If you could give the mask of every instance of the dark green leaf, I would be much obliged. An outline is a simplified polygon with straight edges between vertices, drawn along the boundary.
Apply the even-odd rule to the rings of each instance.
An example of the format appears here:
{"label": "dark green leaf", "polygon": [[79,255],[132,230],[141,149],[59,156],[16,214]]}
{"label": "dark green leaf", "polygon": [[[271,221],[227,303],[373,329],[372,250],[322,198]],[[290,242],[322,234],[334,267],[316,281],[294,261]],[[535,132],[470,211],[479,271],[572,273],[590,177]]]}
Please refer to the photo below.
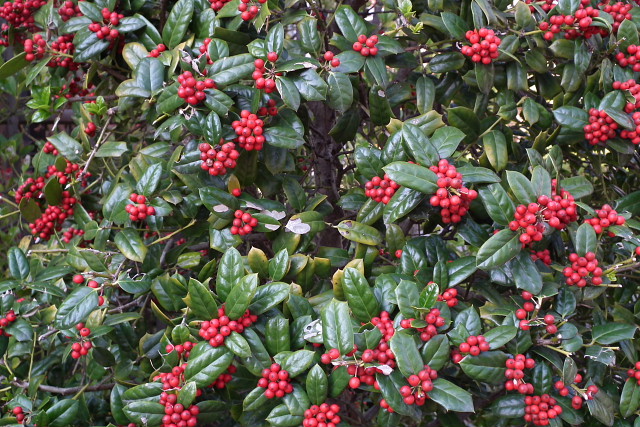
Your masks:
{"label": "dark green leaf", "polygon": [[463,358],[459,363],[462,369],[469,377],[478,381],[493,383],[504,382],[505,364],[507,357],[503,352],[497,351],[490,351],[484,352],[477,356],[473,356],[469,355]]}
{"label": "dark green leaf", "polygon": [[16,247],[11,247],[7,253],[9,269],[12,277],[16,279],[20,279],[24,280],[28,277],[30,272],[30,268],[29,263],[27,258],[22,250]]}
{"label": "dark green leaf", "polygon": [[189,363],[184,372],[185,381],[194,381],[198,387],[202,388],[210,385],[217,379],[219,375],[225,372],[233,359],[233,353],[229,351],[226,347],[213,347],[207,342],[201,342],[194,347],[190,353]]}
{"label": "dark green leaf", "polygon": [[98,295],[95,289],[84,287],[79,287],[74,290],[62,303],[58,309],[56,315],[56,320],[55,324],[58,329],[68,329],[73,327],[79,323],[84,322],[91,312],[98,307]]}
{"label": "dark green leaf", "polygon": [[412,375],[416,375],[423,369],[424,364],[420,355],[413,337],[404,331],[398,331],[393,336],[390,342],[391,348],[396,357],[397,366],[405,377]]}
{"label": "dark green leaf", "polygon": [[163,29],[162,36],[164,42],[169,49],[173,49],[181,43],[186,33],[191,22],[194,9],[194,4],[193,0],[179,0],[172,8]]}
{"label": "dark green leaf", "polygon": [[115,244],[124,256],[131,260],[138,262],[143,262],[146,256],[148,248],[147,247],[142,240],[138,232],[137,232],[132,228],[125,228],[125,229],[117,233],[115,237]]}
{"label": "dark green leaf", "polygon": [[474,412],[474,407],[472,397],[470,393],[446,380],[439,378],[433,381],[434,388],[429,394],[432,400],[444,407],[447,411],[466,412]]}
{"label": "dark green leaf", "polygon": [[368,322],[374,317],[378,316],[381,310],[380,306],[372,290],[363,274],[358,270],[354,268],[345,268],[342,283],[343,289],[349,305],[356,319],[364,323]]}
{"label": "dark green leaf", "polygon": [[519,235],[509,230],[502,230],[494,235],[482,245],[478,252],[476,260],[478,268],[489,270],[504,264],[509,260],[515,257],[521,250],[521,244],[519,240]]}
{"label": "dark green leaf", "polygon": [[235,320],[241,317],[249,306],[253,298],[257,291],[258,283],[258,275],[255,273],[244,276],[236,283],[232,287],[226,299],[226,314],[230,319]]}
{"label": "dark green leaf", "polygon": [[435,173],[426,167],[406,162],[394,162],[382,168],[390,176],[390,178],[400,185],[407,187],[425,194],[433,194],[437,189],[437,181],[438,179]]}
{"label": "dark green leaf", "polygon": [[309,398],[312,404],[319,405],[325,402],[328,390],[328,378],[321,366],[316,364],[309,372],[306,379],[306,390]]}
{"label": "dark green leaf", "polygon": [[346,302],[341,302],[333,300],[325,306],[321,312],[323,340],[326,348],[337,348],[343,355],[352,351],[354,343],[354,336],[349,313],[349,308]]}

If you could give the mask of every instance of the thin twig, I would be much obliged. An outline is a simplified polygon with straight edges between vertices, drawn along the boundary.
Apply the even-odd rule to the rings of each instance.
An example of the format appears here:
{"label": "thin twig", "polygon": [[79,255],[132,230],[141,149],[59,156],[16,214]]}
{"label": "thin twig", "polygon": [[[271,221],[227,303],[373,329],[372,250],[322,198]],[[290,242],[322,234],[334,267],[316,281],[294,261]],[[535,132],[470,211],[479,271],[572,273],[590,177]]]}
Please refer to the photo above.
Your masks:
{"label": "thin twig", "polygon": [[[106,383],[92,386],[81,386],[65,388],[46,385],[42,384],[38,386],[39,390],[46,392],[63,395],[71,395],[83,390],[87,392],[110,390],[115,386],[115,383]],[[24,381],[12,381],[11,384],[21,388],[28,388],[30,384]]]}

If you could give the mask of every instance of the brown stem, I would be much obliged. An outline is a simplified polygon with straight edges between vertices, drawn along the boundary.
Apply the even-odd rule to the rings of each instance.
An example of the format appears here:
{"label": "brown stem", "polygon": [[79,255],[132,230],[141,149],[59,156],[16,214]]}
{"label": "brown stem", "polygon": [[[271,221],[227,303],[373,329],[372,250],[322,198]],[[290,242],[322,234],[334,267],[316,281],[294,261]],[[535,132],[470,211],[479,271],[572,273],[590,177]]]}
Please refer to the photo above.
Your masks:
{"label": "brown stem", "polygon": [[[38,386],[39,390],[46,392],[63,395],[71,395],[76,393],[80,391],[84,391],[88,392],[110,390],[115,386],[115,383],[106,383],[87,387],[83,386],[72,387],[66,388],[51,386],[42,384]],[[29,388],[29,382],[19,381],[12,381],[11,384],[21,388]]]}

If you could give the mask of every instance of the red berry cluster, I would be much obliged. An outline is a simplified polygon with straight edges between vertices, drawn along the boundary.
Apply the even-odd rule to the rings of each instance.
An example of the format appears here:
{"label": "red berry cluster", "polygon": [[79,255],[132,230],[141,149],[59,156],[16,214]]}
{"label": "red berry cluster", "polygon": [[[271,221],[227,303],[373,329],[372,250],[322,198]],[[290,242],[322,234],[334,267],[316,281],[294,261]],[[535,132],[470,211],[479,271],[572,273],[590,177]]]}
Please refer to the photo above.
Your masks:
{"label": "red berry cluster", "polygon": [[11,323],[15,322],[17,318],[16,314],[13,310],[9,310],[4,316],[0,317],[0,336],[11,336],[3,329],[5,329],[12,324]]}
{"label": "red berry cluster", "polygon": [[74,212],[74,206],[77,202],[77,198],[71,196],[69,191],[63,191],[61,205],[57,206],[51,205],[47,207],[41,217],[36,219],[34,223],[30,223],[29,226],[33,235],[36,235],[43,240],[48,240],[55,231],[61,231],[62,225],[67,217],[73,216]]}
{"label": "red berry cluster", "polygon": [[478,194],[475,190],[470,190],[463,185],[463,176],[457,170],[455,166],[449,163],[447,159],[441,159],[437,166],[431,166],[430,170],[434,172],[438,177],[437,184],[439,188],[434,196],[431,197],[430,202],[431,206],[442,208],[440,213],[442,218],[442,222],[446,224],[451,223],[457,223],[461,222],[463,216],[468,212],[471,201],[477,198]]}
{"label": "red berry cluster", "polygon": [[57,149],[52,143],[47,141],[43,147],[43,152],[46,154],[51,154],[55,156],[57,156],[59,153]]}
{"label": "red berry cluster", "polygon": [[232,122],[232,126],[235,132],[238,136],[234,141],[238,142],[241,148],[243,148],[248,151],[257,150],[257,151],[262,150],[265,139],[263,133],[264,121],[255,114],[250,113],[248,110],[241,110],[240,119]]}
{"label": "red berry cluster", "polygon": [[258,224],[258,219],[252,216],[249,212],[245,212],[241,210],[237,210],[234,214],[235,217],[232,223],[232,226],[230,230],[231,234],[241,236],[250,234],[253,230]]}
{"label": "red berry cluster", "polygon": [[171,344],[166,345],[165,349],[168,354],[174,351],[181,357],[183,357],[186,359],[190,357],[190,352],[194,346],[194,342],[187,341],[182,344],[173,345]]}
{"label": "red berry cluster", "polygon": [[620,2],[616,2],[618,3],[604,5],[602,9],[604,12],[609,13],[612,17],[614,21],[612,25],[613,33],[617,33],[619,27],[623,20],[632,20],[633,18],[631,14],[629,13],[633,7],[631,4]]}
{"label": "red berry cluster", "polygon": [[533,261],[539,260],[543,262],[547,266],[552,264],[551,256],[550,255],[550,251],[547,249],[543,249],[545,250],[539,251],[532,250],[530,256]]}
{"label": "red berry cluster", "polygon": [[75,71],[80,68],[80,64],[73,61],[72,57],[75,51],[75,47],[73,43],[74,35],[61,35],[56,40],[51,43],[51,50],[54,55],[47,65],[48,66],[53,68],[57,67],[66,68],[70,71]]}
{"label": "red berry cluster", "polygon": [[45,5],[48,2],[44,0],[15,0],[13,1],[5,1],[2,7],[0,5],[0,17],[8,22],[9,26],[16,28],[23,28],[33,32],[36,29],[34,17],[35,12],[41,7]]}
{"label": "red berry cluster", "polygon": [[328,351],[328,352],[321,355],[321,362],[325,364],[329,364],[334,360],[336,360],[341,357],[339,349],[333,348]]}
{"label": "red berry cluster", "polygon": [[340,407],[336,404],[330,405],[326,403],[319,405],[314,405],[304,412],[304,416],[305,418],[302,423],[303,427],[335,427],[342,421],[339,415]]}
{"label": "red berry cluster", "polygon": [[477,336],[471,335],[466,339],[466,342],[461,343],[458,348],[461,354],[469,354],[473,356],[476,356],[483,352],[490,351],[490,344],[485,340],[484,336],[480,335]]}
{"label": "red berry cluster", "polygon": [[163,44],[158,44],[156,48],[150,51],[148,56],[151,57],[157,58],[158,57],[167,49],[165,45]]}
{"label": "red berry cluster", "polygon": [[555,316],[551,314],[546,314],[543,319],[547,333],[552,334],[556,334],[558,330],[557,324],[556,326],[555,324],[555,320],[556,322]]}
{"label": "red berry cluster", "polygon": [[252,74],[252,77],[255,82],[255,88],[263,90],[268,94],[276,90],[275,76],[280,74],[275,72],[275,63],[278,59],[278,54],[275,52],[271,52],[267,54],[267,61],[271,64],[271,68],[267,68],[266,63],[263,59],[259,58],[254,61],[254,65],[255,69]]}
{"label": "red berry cluster", "polygon": [[[78,164],[71,163],[70,161],[66,160],[65,169],[61,171],[54,165],[48,166],[46,176],[45,174],[45,179],[55,176],[57,177],[60,184],[65,186],[69,181],[69,179],[73,176],[75,171],[75,177],[79,179],[81,172]],[[84,175],[87,177],[92,176],[89,174]]]}
{"label": "red berry cluster", "polygon": [[528,319],[527,321],[528,313],[535,311],[535,304],[531,300],[533,299],[533,295],[527,291],[522,291],[522,298],[524,299],[523,308],[519,309],[515,311],[516,318],[520,320],[519,327],[523,330],[530,330],[530,325]]}
{"label": "red berry cluster", "polygon": [[[544,2],[539,1],[535,0],[525,0],[525,3],[528,4],[536,3],[541,7],[543,11],[548,12],[556,6],[557,1],[555,0],[543,0]],[[531,12],[535,12],[536,10],[534,6],[529,6]]]}
{"label": "red berry cluster", "polygon": [[[438,333],[436,329],[445,325],[445,319],[440,316],[440,310],[436,308],[432,308],[428,314],[426,315],[424,320],[426,321],[427,325],[426,327],[416,328],[420,335],[421,340],[425,342],[429,341],[433,337]],[[412,322],[416,319],[403,319],[400,324],[404,329],[412,328]]]}
{"label": "red berry cluster", "polygon": [[228,383],[233,379],[232,374],[236,374],[237,370],[236,366],[231,365],[227,368],[227,372],[220,375],[210,387],[218,389],[224,389]]}
{"label": "red berry cluster", "polygon": [[522,354],[518,354],[513,358],[507,359],[505,363],[506,368],[505,375],[507,379],[505,386],[506,390],[511,391],[515,390],[522,394],[533,394],[534,390],[533,385],[524,381],[524,369],[533,369],[535,366],[535,362],[532,358],[527,358]]}
{"label": "red berry cluster", "polygon": [[190,71],[185,71],[178,77],[178,81],[180,84],[178,91],[178,96],[186,101],[189,105],[196,105],[206,98],[205,90],[208,89],[216,88],[215,82],[209,78],[202,80],[197,80]]}
{"label": "red berry cluster", "polygon": [[530,203],[528,206],[520,205],[516,208],[514,215],[515,220],[510,222],[509,226],[510,230],[515,231],[520,230],[524,232],[518,237],[523,246],[524,246],[532,242],[537,242],[543,240],[543,233],[545,230],[545,226],[543,222],[538,220],[543,208],[539,203]]}
{"label": "red berry cluster", "polygon": [[471,30],[466,32],[465,37],[472,44],[462,46],[461,53],[466,56],[470,57],[473,62],[477,63],[481,63],[485,65],[489,64],[501,54],[498,50],[502,40],[496,35],[494,31],[486,28],[482,28],[478,30]]}
{"label": "red berry cluster", "polygon": [[[583,390],[571,384],[568,387],[563,381],[559,380],[554,385],[560,395],[565,397],[578,391],[572,398],[571,403],[573,408],[577,410],[582,408],[584,401],[588,400],[592,400],[599,390],[598,386],[592,385]],[[573,384],[580,384],[583,380],[582,375],[578,373],[575,377]]]}
{"label": "red berry cluster", "polygon": [[624,139],[629,139],[632,143],[636,145],[640,144],[640,112],[634,112],[631,117],[635,125],[635,129],[631,131],[624,129],[620,132],[620,137]]}
{"label": "red berry cluster", "polygon": [[277,103],[275,99],[269,99],[266,106],[260,107],[258,110],[257,115],[264,116],[277,116],[279,111],[277,105]]}
{"label": "red berry cluster", "polygon": [[542,396],[525,396],[525,412],[524,419],[526,423],[531,422],[537,426],[544,426],[549,425],[550,421],[548,420],[555,418],[562,413],[562,407],[557,404],[556,400],[547,394],[543,394]]}
{"label": "red berry cluster", "polygon": [[40,199],[44,196],[42,191],[46,183],[44,177],[40,177],[36,178],[29,177],[25,182],[25,183],[18,187],[15,193],[15,200],[18,205],[23,198],[30,199]]}
{"label": "red berry cluster", "polygon": [[235,148],[235,144],[231,142],[224,143],[223,139],[220,140],[220,145],[213,148],[209,143],[199,143],[200,157],[202,161],[201,168],[214,176],[227,174],[228,170],[235,168],[240,154]]}
{"label": "red berry cluster", "polygon": [[335,57],[333,52],[329,51],[326,51],[323,56],[323,59],[328,62],[330,66],[334,68],[339,66],[340,64],[340,60],[336,57]]}
{"label": "red berry cluster", "polygon": [[102,11],[103,23],[93,22],[88,26],[89,30],[95,33],[99,39],[105,39],[109,41],[116,41],[120,36],[120,32],[115,27],[119,25],[120,19],[124,18],[124,14],[120,14],[111,11],[107,8],[103,8]]}
{"label": "red berry cluster", "polygon": [[[390,317],[388,312],[382,311],[379,316],[375,317],[370,322],[381,331],[382,337],[378,345],[375,349],[367,349],[363,351],[361,358],[364,363],[375,363],[375,362],[395,368],[396,364],[395,359],[395,354],[392,352],[388,343],[395,333],[393,321]],[[360,375],[360,379],[366,384],[370,384],[370,381]],[[364,375],[374,375],[369,372],[365,372]],[[331,357],[331,352],[328,353]]]}
{"label": "red berry cluster", "polygon": [[589,111],[589,124],[584,126],[583,129],[585,134],[585,138],[589,143],[591,145],[596,145],[600,143],[604,143],[608,140],[616,137],[618,125],[604,110],[598,110],[592,107]]}
{"label": "red berry cluster", "polygon": [[425,365],[423,370],[422,370],[416,375],[411,375],[407,380],[409,384],[401,387],[399,391],[404,401],[408,405],[412,405],[423,406],[429,397],[428,394],[433,388],[433,382],[438,376],[437,372],[429,367],[428,365]]}
{"label": "red berry cluster", "polygon": [[[348,374],[352,376],[348,383],[350,388],[356,389],[363,384],[376,387],[378,390],[378,386],[375,377],[376,372],[379,372],[377,367],[349,365],[347,369]],[[367,349],[362,354],[362,363],[372,363],[376,361],[376,350]]]}
{"label": "red berry cluster", "polygon": [[293,392],[293,386],[292,386],[288,371],[282,369],[280,364],[272,363],[271,367],[262,371],[262,377],[258,382],[258,387],[265,388],[264,394],[267,399],[281,398],[288,394]]}
{"label": "red berry cluster", "polygon": [[440,295],[437,297],[437,301],[441,301],[446,302],[447,306],[451,308],[451,307],[455,307],[458,303],[459,302],[457,298],[458,292],[458,290],[454,288],[450,288],[445,291]]}
{"label": "red berry cluster", "polygon": [[575,285],[579,287],[585,287],[589,281],[595,286],[601,285],[603,281],[601,277],[603,273],[602,268],[598,267],[598,261],[594,252],[587,252],[583,258],[574,253],[569,255],[569,261],[573,264],[564,269],[563,273],[566,278],[567,285],[571,286]]}
{"label": "red berry cluster", "polygon": [[92,122],[88,122],[84,130],[85,134],[91,137],[95,136],[97,129],[97,128],[96,124]]}
{"label": "red berry cluster", "polygon": [[629,45],[626,50],[627,55],[623,51],[616,53],[615,57],[618,63],[622,67],[631,66],[634,72],[640,71],[640,46],[636,45]]}
{"label": "red berry cluster", "polygon": [[613,82],[612,88],[615,90],[619,90],[628,91],[633,97],[635,102],[628,102],[625,106],[625,113],[631,113],[636,110],[640,109],[640,85],[633,78],[625,82],[617,81]]}
{"label": "red berry cluster", "polygon": [[551,197],[543,195],[538,198],[537,203],[531,203],[527,206],[523,205],[518,206],[514,215],[515,220],[510,222],[509,226],[510,230],[515,231],[521,230],[524,232],[520,236],[520,242],[524,245],[542,240],[545,229],[543,222],[547,222],[552,227],[562,231],[569,223],[577,220],[577,206],[572,195],[566,191],[562,190],[560,195],[555,194],[555,188],[554,193]]}
{"label": "red berry cluster", "polygon": [[161,395],[160,403],[165,406],[165,414],[162,419],[163,427],[195,427],[197,424],[197,417],[201,410],[196,405],[192,405],[188,408],[184,407],[185,406],[177,402],[177,395],[164,392]]}
{"label": "red berry cluster", "polygon": [[391,340],[395,333],[394,321],[390,318],[390,314],[386,311],[382,311],[378,317],[374,317],[370,322],[379,329],[383,335],[382,340],[386,342]]}
{"label": "red berry cluster", "polygon": [[[610,205],[606,204],[600,209],[596,210],[596,217],[587,219],[584,221],[592,225],[596,233],[601,233],[610,226],[617,225],[624,225],[626,220],[622,215],[618,215],[617,211],[613,209]],[[614,237],[612,233],[610,233],[610,237]]]}
{"label": "red berry cluster", "polygon": [[211,38],[206,38],[203,40],[203,44],[199,47],[200,54],[198,57],[198,59],[202,57],[204,55],[206,55],[207,60],[207,64],[211,65],[213,62],[208,52],[209,46],[212,40]]}
{"label": "red berry cluster", "polygon": [[[91,333],[90,329],[85,327],[84,323],[78,323],[75,328],[78,330],[81,337],[81,341],[73,343],[71,347],[72,348],[71,357],[75,359],[78,359],[83,356],[87,355],[89,350],[93,347],[90,340],[85,340]],[[75,282],[75,276],[74,279]]]}
{"label": "red berry cluster", "polygon": [[577,213],[578,209],[573,196],[568,191],[561,189],[558,195],[557,183],[557,179],[552,179],[552,195],[550,198],[546,196],[540,196],[538,203],[548,208],[542,212],[544,219],[548,222],[550,226],[559,230],[563,230],[569,223],[577,221],[578,217]]}
{"label": "red berry cluster", "polygon": [[[61,96],[63,96],[68,99],[77,96],[81,97],[86,96],[95,96],[95,85],[91,84],[88,88],[84,88],[83,81],[80,77],[75,76],[69,84],[62,85],[60,92],[61,95],[58,94],[54,95],[54,98],[57,99]],[[95,103],[95,101],[87,101],[84,103]]]}
{"label": "red berry cluster", "polygon": [[354,51],[359,52],[363,56],[376,56],[378,52],[378,48],[376,46],[379,40],[378,35],[373,35],[369,37],[363,34],[358,36],[358,41],[354,43],[352,47]]}
{"label": "red berry cluster", "polygon": [[630,380],[636,380],[640,386],[640,361],[635,363],[634,367],[635,369],[632,368],[627,371]]}
{"label": "red berry cluster", "polygon": [[40,59],[44,56],[46,49],[46,41],[41,34],[35,34],[33,40],[27,38],[23,44],[24,50],[26,53],[25,59],[30,62],[36,59]]}
{"label": "red berry cluster", "polygon": [[155,215],[155,208],[152,206],[146,206],[147,198],[143,195],[139,195],[135,193],[132,193],[129,199],[134,204],[129,204],[124,208],[129,215],[130,220],[134,221],[145,220],[149,216]]}
{"label": "red berry cluster", "polygon": [[66,0],[68,1],[64,1],[58,10],[59,15],[64,22],[68,21],[71,17],[82,16],[82,12],[80,10],[79,6],[75,4],[70,0]]}
{"label": "red berry cluster", "polygon": [[380,202],[387,204],[400,186],[386,174],[385,174],[383,178],[378,177],[374,177],[369,181],[365,183],[365,195],[371,198],[378,203]]}
{"label": "red berry cluster", "polygon": [[570,40],[576,39],[580,37],[583,37],[588,39],[598,34],[604,36],[608,35],[607,30],[601,27],[593,26],[593,18],[599,17],[600,11],[596,8],[589,6],[590,0],[582,0],[582,3],[573,15],[564,15],[560,14],[549,17],[549,22],[544,21],[539,24],[540,30],[547,32],[542,36],[548,41],[553,40],[556,34],[564,32],[564,38]]}
{"label": "red berry cluster", "polygon": [[211,5],[211,8],[216,12],[220,10],[228,3],[233,0],[209,0]]}
{"label": "red berry cluster", "polygon": [[242,193],[242,190],[239,188],[234,188],[231,192],[231,194],[235,197],[240,197]]}
{"label": "red berry cluster", "polygon": [[201,337],[208,341],[211,346],[216,347],[222,346],[227,336],[228,336],[233,332],[242,333],[244,329],[252,325],[258,319],[257,315],[252,315],[248,309],[239,320],[231,320],[225,313],[225,307],[223,304],[218,310],[218,318],[203,322],[200,327],[199,334]]}
{"label": "red berry cluster", "polygon": [[22,424],[24,420],[25,416],[24,412],[22,407],[18,406],[12,409],[12,412],[16,419],[19,424]]}
{"label": "red berry cluster", "polygon": [[183,363],[182,365],[173,367],[171,372],[164,372],[154,377],[154,381],[159,380],[163,383],[163,390],[170,390],[180,388],[184,381],[184,370],[186,369],[187,363]]}
{"label": "red berry cluster", "polygon": [[[360,356],[363,363],[379,363],[394,368],[396,367],[395,357],[388,344],[383,338],[376,349],[365,349]],[[348,370],[349,374],[357,377],[358,380],[357,384],[352,378],[350,385],[354,388],[358,388],[361,382],[367,385],[372,385],[377,388],[377,382],[375,378],[375,373],[380,372],[378,368],[374,367],[366,367],[358,366],[356,370],[354,366],[349,366]]]}
{"label": "red berry cluster", "polygon": [[77,229],[71,226],[68,230],[63,233],[63,237],[62,239],[64,243],[70,243],[74,236],[83,236],[85,232],[81,229]]}
{"label": "red berry cluster", "polygon": [[238,6],[238,11],[240,11],[242,20],[249,21],[255,18],[258,14],[260,10],[259,4],[263,4],[267,2],[267,0],[258,0],[258,4],[254,3],[250,5],[251,0],[241,0],[241,2]]}

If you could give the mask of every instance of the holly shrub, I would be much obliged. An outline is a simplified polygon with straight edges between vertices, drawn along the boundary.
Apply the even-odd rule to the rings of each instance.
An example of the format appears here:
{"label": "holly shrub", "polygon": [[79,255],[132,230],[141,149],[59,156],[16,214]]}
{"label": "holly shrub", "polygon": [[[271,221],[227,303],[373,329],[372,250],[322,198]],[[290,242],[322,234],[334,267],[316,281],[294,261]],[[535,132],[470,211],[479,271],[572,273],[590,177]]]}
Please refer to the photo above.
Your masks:
{"label": "holly shrub", "polygon": [[0,197],[0,425],[171,427],[216,426],[332,427],[341,426],[640,426],[640,344],[635,342],[640,310],[640,155],[640,7],[632,0],[422,0],[337,0],[8,0],[0,6],[2,25],[0,79],[3,103]]}

